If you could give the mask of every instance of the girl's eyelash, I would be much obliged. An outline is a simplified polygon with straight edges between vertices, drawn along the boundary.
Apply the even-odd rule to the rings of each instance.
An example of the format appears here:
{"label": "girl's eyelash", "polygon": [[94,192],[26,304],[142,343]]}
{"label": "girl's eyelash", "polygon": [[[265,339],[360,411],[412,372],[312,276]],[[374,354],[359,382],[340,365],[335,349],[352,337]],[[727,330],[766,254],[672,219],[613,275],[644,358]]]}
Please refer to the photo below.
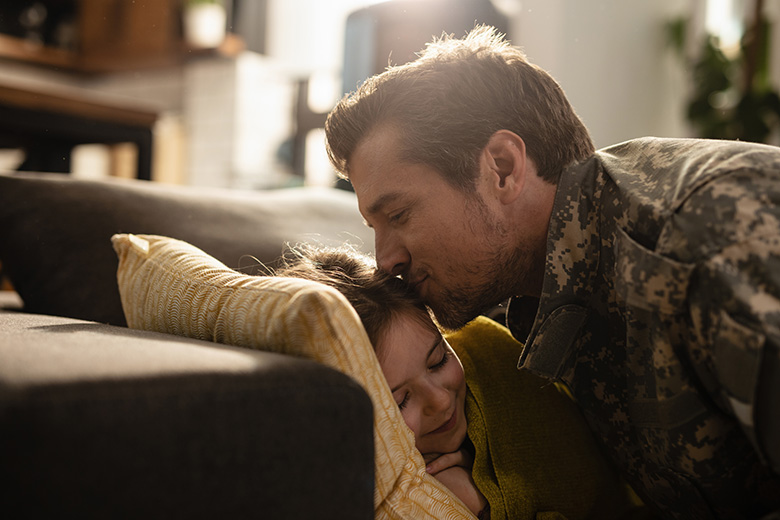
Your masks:
{"label": "girl's eyelash", "polygon": [[450,352],[446,350],[445,350],[441,360],[431,367],[432,370],[436,370],[442,368],[448,361],[450,357]]}
{"label": "girl's eyelash", "polygon": [[[435,371],[442,368],[449,360],[451,356],[451,352],[445,348],[441,360],[434,364],[428,369]],[[408,392],[404,396],[402,402],[398,404],[399,409],[402,410],[405,408],[408,403],[410,396]]]}

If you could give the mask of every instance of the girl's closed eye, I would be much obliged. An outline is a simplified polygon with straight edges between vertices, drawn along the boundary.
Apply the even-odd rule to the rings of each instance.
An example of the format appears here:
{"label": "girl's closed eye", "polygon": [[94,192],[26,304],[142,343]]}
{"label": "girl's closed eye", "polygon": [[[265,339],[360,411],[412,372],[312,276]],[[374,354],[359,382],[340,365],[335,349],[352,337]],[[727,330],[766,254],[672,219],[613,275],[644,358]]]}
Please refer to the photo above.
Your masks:
{"label": "girl's closed eye", "polygon": [[451,356],[451,352],[446,348],[442,342],[440,345],[442,352],[440,359],[434,364],[429,368],[434,371],[439,369],[446,365],[449,360]]}
{"label": "girl's closed eye", "polygon": [[401,402],[399,403],[398,404],[399,409],[402,410],[405,408],[408,403],[409,399],[409,393],[407,392]]}
{"label": "girl's closed eye", "polygon": [[448,362],[450,358],[450,354],[448,351],[444,351],[440,361],[439,361],[431,367],[431,370],[437,370],[443,367]]}

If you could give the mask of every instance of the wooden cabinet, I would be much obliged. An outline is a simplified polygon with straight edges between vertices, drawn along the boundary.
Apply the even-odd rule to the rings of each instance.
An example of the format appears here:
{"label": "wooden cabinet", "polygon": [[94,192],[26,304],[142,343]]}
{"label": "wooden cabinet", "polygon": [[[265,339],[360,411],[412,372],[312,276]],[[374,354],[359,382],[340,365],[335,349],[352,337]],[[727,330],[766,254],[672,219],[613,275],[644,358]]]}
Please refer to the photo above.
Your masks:
{"label": "wooden cabinet", "polygon": [[[237,37],[230,35],[219,49],[208,51],[198,51],[187,48],[182,38],[181,19],[181,0],[75,0],[75,18],[73,22],[75,37],[74,49],[62,49],[49,45],[37,45],[17,36],[0,34],[0,58],[18,60],[88,73],[116,72],[144,68],[167,66],[181,62],[189,56],[202,54],[206,52],[234,55],[244,47]],[[49,0],[52,4],[62,0]],[[0,15],[4,8],[0,5]]]}
{"label": "wooden cabinet", "polygon": [[78,19],[78,50],[81,69],[87,71],[107,71],[166,65],[178,59],[183,49],[180,26],[180,14],[178,2],[174,0],[80,0]]}

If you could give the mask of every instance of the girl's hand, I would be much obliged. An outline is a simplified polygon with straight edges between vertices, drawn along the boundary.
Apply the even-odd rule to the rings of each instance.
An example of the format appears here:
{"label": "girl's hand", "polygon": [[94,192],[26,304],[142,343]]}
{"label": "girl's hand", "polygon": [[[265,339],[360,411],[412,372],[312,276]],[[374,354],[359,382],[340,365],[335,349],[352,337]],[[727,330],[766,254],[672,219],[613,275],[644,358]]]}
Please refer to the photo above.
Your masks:
{"label": "girl's hand", "polygon": [[479,491],[474,483],[469,470],[459,466],[452,466],[439,472],[434,476],[466,505],[469,510],[477,517],[486,507],[487,503],[485,498]]}
{"label": "girl's hand", "polygon": [[473,463],[473,459],[470,453],[466,449],[461,449],[455,452],[440,454],[429,454],[424,456],[426,464],[426,471],[435,476],[442,471],[455,466],[465,468],[470,474]]}
{"label": "girl's hand", "polygon": [[461,449],[455,452],[440,454],[428,454],[424,456],[427,465],[426,470],[444,485],[468,507],[475,516],[485,509],[487,501],[477,488],[471,476],[471,471],[473,464],[473,458],[467,449]]}

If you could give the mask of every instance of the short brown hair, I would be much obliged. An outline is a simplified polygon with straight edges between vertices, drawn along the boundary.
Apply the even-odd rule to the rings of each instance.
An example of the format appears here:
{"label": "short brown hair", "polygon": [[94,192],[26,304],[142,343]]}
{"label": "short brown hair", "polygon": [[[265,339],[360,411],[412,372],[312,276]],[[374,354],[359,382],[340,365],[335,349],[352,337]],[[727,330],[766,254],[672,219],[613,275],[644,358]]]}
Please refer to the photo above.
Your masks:
{"label": "short brown hair", "polygon": [[375,260],[371,257],[347,246],[338,248],[301,245],[290,250],[282,259],[282,265],[274,272],[278,276],[294,277],[316,281],[332,287],[341,292],[355,309],[372,343],[375,347],[394,318],[403,313],[421,318],[422,323],[435,329],[427,308],[410,287],[399,278],[377,268]]}
{"label": "short brown hair", "polygon": [[473,187],[478,155],[496,131],[504,129],[514,132],[525,141],[527,152],[535,164],[540,177],[554,185],[565,168],[590,156],[594,147],[588,131],[571,106],[557,82],[544,70],[528,62],[523,52],[512,46],[492,27],[478,26],[463,39],[447,37],[429,43],[418,59],[407,64],[393,67],[365,81],[355,92],[344,97],[328,116],[325,126],[328,152],[331,162],[341,175],[348,178],[351,155],[362,139],[379,126],[394,125],[398,128],[402,141],[399,159],[407,162],[424,164],[437,170],[456,187],[467,190]]}

